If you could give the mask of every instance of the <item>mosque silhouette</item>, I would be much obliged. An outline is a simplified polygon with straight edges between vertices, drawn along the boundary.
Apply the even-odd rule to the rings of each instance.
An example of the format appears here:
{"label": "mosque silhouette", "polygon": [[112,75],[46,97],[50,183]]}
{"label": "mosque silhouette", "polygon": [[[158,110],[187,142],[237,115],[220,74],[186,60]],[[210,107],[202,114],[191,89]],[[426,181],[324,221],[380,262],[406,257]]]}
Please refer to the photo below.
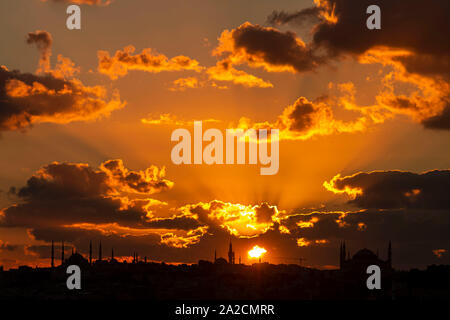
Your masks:
{"label": "mosque silhouette", "polygon": [[[246,265],[235,261],[235,254],[231,241],[228,247],[228,259],[217,257],[216,249],[212,261],[199,260],[197,264],[168,264],[150,261],[145,256],[141,258],[136,252],[122,261],[116,260],[113,248],[109,257],[103,257],[102,243],[98,242],[98,255],[94,261],[93,244],[90,240],[88,254],[84,256],[73,249],[69,257],[65,257],[65,244],[61,241],[60,262],[56,267],[55,244],[52,240],[50,267],[43,268],[24,266],[7,270],[0,269],[0,300],[21,298],[50,300],[73,299],[91,300],[102,299],[127,300],[131,299],[164,300],[271,300],[393,300],[423,300],[435,298],[444,299],[450,298],[450,265],[433,265],[424,270],[396,271],[392,266],[392,246],[389,241],[386,259],[381,259],[379,254],[365,248],[357,251],[352,257],[345,242],[341,243],[339,250],[339,268],[322,270],[294,264],[271,264],[267,262]],[[368,265],[378,265],[381,270],[381,290],[369,290],[366,284],[368,276],[366,270]],[[66,270],[69,265],[78,265],[81,271],[81,290],[68,290],[66,283],[68,276]]]}

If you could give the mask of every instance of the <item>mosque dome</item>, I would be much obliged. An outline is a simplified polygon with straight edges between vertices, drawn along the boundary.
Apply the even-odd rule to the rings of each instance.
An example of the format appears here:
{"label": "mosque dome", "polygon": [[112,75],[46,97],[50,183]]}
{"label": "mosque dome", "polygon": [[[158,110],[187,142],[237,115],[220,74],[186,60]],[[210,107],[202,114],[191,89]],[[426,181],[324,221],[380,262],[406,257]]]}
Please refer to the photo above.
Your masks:
{"label": "mosque dome", "polygon": [[353,256],[353,260],[374,260],[378,259],[377,255],[375,254],[370,250],[366,248],[360,250]]}
{"label": "mosque dome", "polygon": [[221,265],[228,264],[227,260],[223,258],[218,258],[217,260],[216,258],[215,264]]}

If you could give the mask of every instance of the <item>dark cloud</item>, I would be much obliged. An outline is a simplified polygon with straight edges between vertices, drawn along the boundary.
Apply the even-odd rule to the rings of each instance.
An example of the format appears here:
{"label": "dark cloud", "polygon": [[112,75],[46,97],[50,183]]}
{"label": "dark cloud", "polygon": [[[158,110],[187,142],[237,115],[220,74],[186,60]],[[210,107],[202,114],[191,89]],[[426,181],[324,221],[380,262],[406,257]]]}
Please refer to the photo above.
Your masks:
{"label": "dark cloud", "polygon": [[7,242],[2,242],[4,241],[0,240],[0,252],[5,251],[10,251],[10,252],[15,250],[20,247],[17,245],[11,244]]}
{"label": "dark cloud", "polygon": [[374,208],[355,211],[300,210],[289,213],[269,204],[249,205],[234,204],[216,200],[209,202],[186,205],[179,208],[169,208],[163,216],[160,211],[167,204],[147,198],[156,190],[135,188],[136,180],[129,186],[126,174],[112,174],[118,167],[122,173],[135,172],[125,168],[119,160],[104,162],[97,170],[85,164],[54,163],[44,167],[30,178],[24,187],[16,189],[13,194],[21,199],[16,204],[0,211],[1,227],[26,227],[31,237],[46,244],[26,247],[26,251],[38,258],[48,259],[50,255],[50,242],[55,240],[55,258],[60,256],[60,241],[65,241],[68,254],[72,246],[81,254],[88,256],[89,242],[93,242],[93,256],[98,256],[98,243],[102,242],[103,256],[107,257],[113,247],[116,257],[129,256],[135,252],[152,260],[171,262],[195,262],[199,259],[212,259],[216,248],[219,257],[226,256],[230,239],[236,252],[236,261],[240,255],[244,263],[256,262],[247,257],[247,251],[256,244],[269,250],[265,258],[272,263],[298,263],[299,256],[306,259],[305,265],[315,266],[337,266],[339,242],[345,240],[353,254],[364,246],[385,256],[388,241],[392,240],[394,249],[394,266],[398,268],[419,267],[438,262],[447,263],[449,256],[443,255],[439,258],[433,253],[438,249],[447,249],[450,245],[450,204],[445,192],[449,189],[450,170],[431,171],[421,174],[396,171],[361,173],[347,177],[335,177],[329,184],[328,188],[336,192],[346,192],[356,196],[351,202],[363,208]]}
{"label": "dark cloud", "polygon": [[122,160],[117,159],[115,160],[108,160],[101,165],[102,170],[108,174],[111,178],[123,187],[128,189],[132,192],[147,193],[152,193],[171,188],[173,183],[162,178],[165,176],[165,169],[160,169],[156,166],[152,166],[143,171],[130,171],[124,167]]}
{"label": "dark cloud", "polygon": [[266,69],[287,68],[291,68],[297,72],[309,71],[315,68],[319,63],[319,58],[313,55],[312,51],[298,38],[295,33],[289,31],[284,33],[272,28],[268,28],[248,23],[245,23],[232,31],[232,35],[234,50],[232,54],[236,56],[241,55],[242,50],[246,55],[246,59],[249,64],[260,62]]}
{"label": "dark cloud", "polygon": [[61,123],[67,123],[75,121],[83,121],[96,119],[108,115],[114,110],[122,108],[125,104],[120,99],[118,92],[114,91],[110,100],[108,101],[106,89],[101,86],[86,86],[73,76],[81,70],[68,58],[58,55],[58,62],[53,70],[50,65],[51,48],[53,40],[48,32],[39,30],[28,34],[27,43],[36,45],[40,52],[39,68],[36,75],[15,70],[11,71],[5,66],[0,65],[0,131],[17,130],[23,130],[29,127],[34,123],[44,122]]}
{"label": "dark cloud", "polygon": [[105,100],[105,90],[100,87],[87,87],[78,82],[57,78],[50,74],[42,75],[36,75],[9,70],[5,67],[0,66],[0,131],[21,130],[28,128],[34,123],[43,122],[65,123],[93,119],[107,115],[112,111],[124,106],[116,92],[110,101]]}
{"label": "dark cloud", "polygon": [[422,124],[427,128],[431,129],[444,130],[450,130],[450,104],[447,104],[447,105],[441,113],[432,117],[422,120]]}
{"label": "dark cloud", "polygon": [[280,25],[293,22],[299,25],[302,25],[306,23],[318,22],[320,21],[319,17],[320,11],[321,11],[319,7],[311,7],[293,13],[289,13],[284,11],[273,11],[267,19],[267,23],[275,25]]}
{"label": "dark cloud", "polygon": [[277,216],[277,211],[276,207],[272,206],[271,206],[267,203],[263,203],[260,205],[255,207],[256,221],[260,223],[263,223],[272,222],[273,217]]}
{"label": "dark cloud", "polygon": [[[305,50],[313,57],[320,56],[313,68],[318,65],[347,56],[359,57],[363,63],[379,63],[393,67],[395,71],[391,86],[406,82],[415,86],[420,94],[410,94],[396,97],[387,87],[376,100],[390,112],[408,115],[428,128],[437,129],[449,129],[448,112],[448,105],[450,70],[450,43],[447,39],[450,32],[450,2],[435,0],[427,2],[416,0],[406,2],[399,0],[363,0],[359,1],[345,0],[326,0],[317,2],[315,6],[292,13],[274,11],[267,20],[276,25],[287,23],[310,21],[313,15],[318,22],[311,28],[312,40],[305,45]],[[366,8],[371,5],[378,5],[381,10],[381,30],[369,30],[366,26]],[[411,74],[419,75],[422,79],[412,78]],[[299,72],[305,70],[295,69]],[[302,53],[299,57],[305,57]]]}
{"label": "dark cloud", "polygon": [[[321,265],[337,263],[337,256],[333,260],[333,254],[337,254],[340,240],[345,240],[352,255],[365,246],[375,252],[379,251],[381,257],[385,259],[387,255],[387,243],[392,240],[394,251],[393,260],[395,268],[425,267],[427,265],[439,262],[432,252],[437,248],[448,248],[450,244],[450,210],[440,210],[401,209],[403,210],[368,210],[352,212],[330,212],[318,211],[305,215],[296,215],[282,221],[281,224],[289,229],[290,233],[287,238],[301,238],[308,245],[299,250],[309,261]],[[444,256],[445,260],[438,263],[450,263],[450,259]],[[315,221],[312,225],[308,223],[297,225],[297,223]],[[329,241],[323,244],[319,241],[324,239]]]}
{"label": "dark cloud", "polygon": [[155,219],[147,223],[146,226],[152,228],[177,229],[182,230],[192,230],[197,228],[202,225],[195,219],[188,217],[175,217],[173,218],[159,219]]}
{"label": "dark cloud", "polygon": [[295,102],[294,107],[290,113],[289,112],[288,118],[292,121],[290,127],[291,130],[300,131],[305,131],[312,127],[315,123],[315,118],[314,116],[317,112],[317,107],[315,106],[307,100],[303,98],[304,99],[299,99]]}
{"label": "dark cloud", "polygon": [[[450,18],[450,3],[446,1],[434,0],[427,2],[420,0],[414,0],[406,2],[399,0],[364,0],[355,2],[351,0],[327,0],[319,2],[315,7],[307,8],[291,14],[283,12],[274,12],[268,17],[269,22],[276,24],[288,23],[296,21],[300,22],[314,14],[321,21],[313,28],[313,40],[310,46],[316,49],[320,47],[326,49],[331,57],[343,54],[361,54],[370,49],[379,46],[384,46],[394,48],[406,49],[421,55],[405,58],[403,61],[409,70],[424,73],[434,72],[448,74],[448,65],[450,50],[450,45],[447,39],[450,29],[448,22]],[[370,30],[366,28],[366,20],[368,16],[365,11],[369,5],[378,5],[381,10],[381,30]]]}
{"label": "dark cloud", "polygon": [[450,187],[450,170],[435,170],[419,174],[410,172],[394,171],[376,171],[368,173],[359,173],[345,177],[335,176],[329,183],[325,183],[327,189],[336,193],[346,192],[355,198],[349,202],[361,208],[373,208],[384,209],[405,208],[428,209],[450,209],[450,198],[447,193]]}
{"label": "dark cloud", "polygon": [[[15,193],[22,201],[18,204],[4,209],[0,225],[10,227],[18,226],[27,227],[44,227],[82,223],[102,224],[115,223],[124,226],[144,227],[151,207],[160,203],[150,199],[131,199],[123,195],[133,191],[117,177],[109,175],[108,171],[103,170],[103,166],[98,169],[94,169],[86,164],[60,163],[55,162],[42,168],[28,180],[26,186],[18,189]],[[124,167],[121,160],[115,160],[122,169],[129,173],[140,176],[141,182],[137,178],[133,179],[135,183],[148,186],[146,196],[169,188],[173,183],[163,178],[164,174],[155,167],[150,167],[155,176],[145,175],[140,171],[130,171]]]}
{"label": "dark cloud", "polygon": [[46,31],[38,30],[37,31],[28,33],[27,38],[27,43],[36,45],[40,53],[40,57],[39,66],[38,72],[46,72],[50,70],[50,65],[51,49],[53,41],[51,34]]}

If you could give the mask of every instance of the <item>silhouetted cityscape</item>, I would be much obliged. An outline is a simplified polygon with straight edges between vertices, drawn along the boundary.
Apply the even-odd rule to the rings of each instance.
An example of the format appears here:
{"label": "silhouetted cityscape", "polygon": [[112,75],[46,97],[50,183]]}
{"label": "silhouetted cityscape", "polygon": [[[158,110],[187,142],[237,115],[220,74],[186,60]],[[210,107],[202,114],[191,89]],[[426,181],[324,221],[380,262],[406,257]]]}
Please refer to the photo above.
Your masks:
{"label": "silhouetted cityscape", "polygon": [[[346,243],[342,243],[339,250],[339,269],[331,270],[322,270],[301,266],[297,264],[271,264],[266,262],[249,265],[235,262],[235,254],[230,241],[228,255],[228,260],[218,256],[215,250],[213,261],[199,260],[197,264],[184,264],[174,265],[162,263],[149,262],[147,257],[140,258],[137,252],[133,253],[131,262],[120,262],[115,258],[113,248],[108,259],[103,258],[101,242],[98,248],[98,258],[94,261],[92,254],[92,241],[89,245],[89,254],[87,258],[74,250],[67,259],[64,254],[64,243],[61,244],[61,261],[56,267],[53,242],[51,250],[51,266],[44,268],[23,266],[5,271],[0,268],[0,299],[13,299],[20,298],[53,300],[76,299],[90,300],[95,299],[150,299],[161,300],[184,299],[202,300],[217,299],[251,300],[262,299],[289,300],[338,300],[347,299],[392,300],[409,300],[448,299],[450,284],[450,265],[433,265],[423,270],[397,271],[392,268],[392,253],[390,241],[388,247],[388,255],[384,261],[377,254],[366,248],[359,250],[352,257],[346,247]],[[67,273],[66,268],[70,265],[78,265],[82,271],[81,290],[68,290],[66,286]],[[381,290],[368,290],[366,283],[367,275],[366,268],[370,265],[378,265],[381,270],[382,280]]]}

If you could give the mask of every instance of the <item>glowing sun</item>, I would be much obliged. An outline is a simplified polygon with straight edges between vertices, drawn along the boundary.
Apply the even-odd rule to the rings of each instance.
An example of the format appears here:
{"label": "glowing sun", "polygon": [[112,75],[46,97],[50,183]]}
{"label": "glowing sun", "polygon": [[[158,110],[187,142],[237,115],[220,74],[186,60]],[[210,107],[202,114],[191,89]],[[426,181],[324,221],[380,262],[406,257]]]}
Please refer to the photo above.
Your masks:
{"label": "glowing sun", "polygon": [[267,250],[256,245],[252,248],[252,249],[248,251],[248,253],[249,257],[254,258],[261,258],[262,255],[267,252]]}

